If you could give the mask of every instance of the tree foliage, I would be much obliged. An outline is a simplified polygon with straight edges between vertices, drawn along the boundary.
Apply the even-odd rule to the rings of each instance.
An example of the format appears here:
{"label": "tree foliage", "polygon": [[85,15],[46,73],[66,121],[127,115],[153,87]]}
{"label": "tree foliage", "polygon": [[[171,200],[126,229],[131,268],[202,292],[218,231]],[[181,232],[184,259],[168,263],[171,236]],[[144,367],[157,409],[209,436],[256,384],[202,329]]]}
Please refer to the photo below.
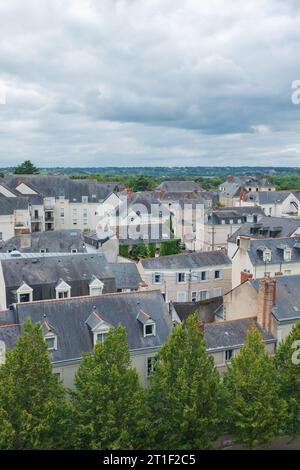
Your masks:
{"label": "tree foliage", "polygon": [[30,160],[25,160],[23,163],[17,166],[16,167],[14,171],[15,174],[38,174],[39,172],[38,168],[35,166],[33,164]]}
{"label": "tree foliage", "polygon": [[39,324],[33,326],[29,320],[24,326],[24,332],[20,337],[15,348],[7,352],[5,364],[0,367],[0,415],[1,419],[0,434],[0,448],[15,449],[55,449],[64,448],[66,444],[66,432],[68,427],[68,406],[65,400],[64,389],[52,372],[52,366],[48,354],[48,350],[44,340],[42,330]]}
{"label": "tree foliage", "polygon": [[288,407],[284,428],[285,433],[293,437],[299,436],[300,432],[300,359],[299,355],[300,349],[300,323],[295,325],[290,333],[284,341],[280,343],[276,354],[275,359],[278,375],[278,379],[280,386],[280,394],[282,398],[286,400]]}
{"label": "tree foliage", "polygon": [[185,325],[180,325],[175,327],[168,341],[159,352],[157,365],[152,375],[148,392],[150,426],[149,431],[150,447],[157,449],[207,449],[219,435],[220,427],[220,413],[221,399],[220,376],[214,366],[213,360],[206,352],[206,346],[202,332],[198,328],[197,318],[194,314],[186,321]]}
{"label": "tree foliage", "polygon": [[78,449],[136,449],[143,445],[144,413],[143,391],[136,370],[130,367],[130,356],[126,336],[126,329],[120,326],[109,332],[104,344],[96,343],[93,355],[85,355],[75,378],[76,389],[72,395],[73,408],[75,424],[73,438],[73,446]]}
{"label": "tree foliage", "polygon": [[226,407],[226,422],[228,431],[233,435],[235,441],[247,448],[252,449],[261,444],[269,442],[278,434],[286,412],[286,403],[279,395],[279,388],[274,361],[265,351],[264,343],[260,334],[254,325],[248,333],[246,343],[237,356],[232,359],[224,378],[224,392]]}

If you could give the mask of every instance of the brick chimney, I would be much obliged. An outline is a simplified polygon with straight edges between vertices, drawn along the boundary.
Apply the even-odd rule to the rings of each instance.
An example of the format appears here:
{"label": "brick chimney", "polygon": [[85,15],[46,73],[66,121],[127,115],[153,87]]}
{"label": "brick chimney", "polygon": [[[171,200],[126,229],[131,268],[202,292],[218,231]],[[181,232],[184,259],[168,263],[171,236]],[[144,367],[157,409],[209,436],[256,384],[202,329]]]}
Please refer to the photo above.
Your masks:
{"label": "brick chimney", "polygon": [[240,276],[241,283],[247,282],[248,280],[253,278],[253,274],[247,273],[249,272],[242,271],[241,274],[241,278]]}
{"label": "brick chimney", "polygon": [[257,313],[257,321],[261,327],[263,327],[267,331],[271,331],[272,308],[275,304],[276,298],[276,280],[272,279],[268,276],[260,281],[259,288],[258,298]]}
{"label": "brick chimney", "polygon": [[132,198],[133,192],[132,188],[128,188],[127,191],[127,198],[129,202],[130,202]]}

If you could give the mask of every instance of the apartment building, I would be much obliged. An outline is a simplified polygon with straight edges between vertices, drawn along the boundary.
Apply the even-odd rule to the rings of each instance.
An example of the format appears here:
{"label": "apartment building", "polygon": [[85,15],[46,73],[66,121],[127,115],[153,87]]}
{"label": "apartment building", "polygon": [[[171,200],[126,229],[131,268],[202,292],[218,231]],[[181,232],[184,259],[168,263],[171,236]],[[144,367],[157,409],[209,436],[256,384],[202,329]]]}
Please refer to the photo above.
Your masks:
{"label": "apartment building", "polygon": [[293,191],[281,191],[261,192],[244,194],[241,200],[239,205],[243,207],[254,206],[260,206],[264,212],[266,216],[285,217],[300,217],[300,191]]}
{"label": "apartment building", "polygon": [[172,330],[172,322],[166,305],[159,291],[145,291],[143,292],[110,294],[46,301],[22,303],[13,305],[11,309],[0,313],[0,341],[2,341],[3,353],[14,346],[22,331],[25,320],[30,318],[34,324],[38,322],[42,325],[45,341],[48,347],[54,373],[58,375],[65,386],[70,387],[74,386],[74,377],[81,361],[83,353],[92,353],[94,345],[99,341],[103,342],[109,330],[121,325],[127,329],[127,339],[130,351],[132,366],[136,368],[142,384],[147,385],[155,364],[157,352],[166,342]]}
{"label": "apartment building", "polygon": [[197,252],[143,259],[139,261],[138,266],[139,271],[144,282],[151,288],[159,288],[163,294],[166,302],[187,302],[200,300],[204,300],[214,297],[219,297],[231,289],[231,263],[228,257],[221,251],[213,252]]}
{"label": "apartment building", "polygon": [[300,236],[281,238],[257,239],[249,239],[249,237],[240,236],[239,241],[239,245],[234,256],[232,258],[232,289],[249,278],[258,279],[262,279],[266,274],[273,277],[288,275],[300,274]]}
{"label": "apartment building", "polygon": [[220,192],[219,197],[220,202],[223,206],[228,207],[239,206],[242,200],[246,194],[252,194],[260,191],[263,192],[269,192],[277,190],[269,181],[266,177],[236,176],[228,176],[225,182],[222,183],[219,187]]}

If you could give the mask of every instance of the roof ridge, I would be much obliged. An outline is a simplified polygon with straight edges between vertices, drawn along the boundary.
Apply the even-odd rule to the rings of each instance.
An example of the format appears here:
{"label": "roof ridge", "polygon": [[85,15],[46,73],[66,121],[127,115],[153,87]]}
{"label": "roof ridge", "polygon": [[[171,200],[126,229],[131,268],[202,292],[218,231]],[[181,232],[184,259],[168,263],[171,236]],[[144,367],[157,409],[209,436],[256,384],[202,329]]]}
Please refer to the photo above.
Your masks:
{"label": "roof ridge", "polygon": [[227,320],[211,322],[205,323],[205,327],[207,325],[224,324],[227,323],[225,324],[236,322],[236,321],[251,320],[251,319],[256,321],[257,320],[257,316],[252,317],[236,318],[238,319],[231,320]]}
{"label": "roof ridge", "polygon": [[39,300],[28,302],[22,302],[16,303],[14,304],[18,306],[21,305],[25,305],[42,303],[51,302],[56,302],[71,301],[81,299],[93,299],[110,296],[117,296],[124,295],[129,296],[127,295],[147,294],[153,292],[157,292],[161,293],[160,289],[150,289],[146,290],[140,291],[125,292],[121,292],[103,293],[105,294],[90,296],[92,295],[78,296],[59,299],[49,299]]}

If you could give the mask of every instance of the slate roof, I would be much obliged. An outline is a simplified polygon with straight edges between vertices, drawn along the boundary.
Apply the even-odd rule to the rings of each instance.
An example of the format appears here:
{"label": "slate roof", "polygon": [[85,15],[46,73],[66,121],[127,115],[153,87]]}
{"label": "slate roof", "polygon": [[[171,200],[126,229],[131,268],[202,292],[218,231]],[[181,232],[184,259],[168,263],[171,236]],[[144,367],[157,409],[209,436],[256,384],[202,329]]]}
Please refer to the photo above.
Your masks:
{"label": "slate roof", "polygon": [[207,323],[204,324],[204,335],[207,345],[208,352],[228,349],[240,347],[245,344],[247,332],[252,326],[254,324],[262,336],[265,342],[276,342],[275,337],[261,328],[256,321],[256,318],[249,318],[245,319],[241,319],[230,321]]}
{"label": "slate roof", "polygon": [[[251,215],[257,215],[259,218],[264,216],[265,214],[260,207],[253,207],[236,207],[219,209],[213,210],[211,214],[209,214],[207,221],[208,226],[213,224],[216,225],[222,224],[222,220],[225,220],[225,224],[229,224],[232,219],[234,224],[243,223],[247,222],[247,217]],[[241,220],[241,222],[238,221]]]}
{"label": "slate roof", "polygon": [[[131,351],[155,348],[162,346],[167,340],[172,328],[172,322],[167,307],[160,291],[143,291],[143,292],[108,294],[91,297],[90,296],[77,298],[17,304],[14,306],[15,322],[22,325],[27,318],[31,318],[33,323],[47,321],[54,327],[57,335],[57,350],[49,352],[53,362],[81,359],[83,352],[91,353],[93,349],[93,338],[90,328],[86,322],[95,308],[103,320],[113,326],[123,325],[127,331],[127,340]],[[156,335],[144,337],[142,324],[136,319],[140,308],[149,313],[152,319],[156,324]],[[0,340],[6,340],[5,332],[0,327]]]}
{"label": "slate roof", "polygon": [[[155,215],[158,216],[160,211],[160,216],[168,217],[170,213],[168,209],[162,204],[153,191],[142,191],[133,193],[130,198],[124,199],[119,205],[116,210],[116,215],[118,216],[127,217],[131,210],[139,211],[143,214],[151,214],[153,204],[157,206]],[[143,206],[145,207],[136,207],[139,205]]]}
{"label": "slate roof", "polygon": [[223,297],[216,297],[205,300],[194,302],[172,302],[172,305],[181,321],[185,320],[191,315],[196,312],[200,321],[207,322],[212,322],[214,319],[214,313],[216,309],[222,305],[223,301]]}
{"label": "slate roof", "polygon": [[[300,237],[287,237],[283,238],[272,238],[261,240],[250,240],[247,252],[252,264],[255,265],[263,265],[266,263],[263,259],[263,249],[267,249],[271,251],[271,262],[267,264],[278,264],[278,271],[280,271],[280,265],[283,263],[287,264],[290,263],[300,262]],[[284,261],[283,254],[282,246],[286,246],[291,248],[291,262]]]}
{"label": "slate roof", "polygon": [[138,289],[139,285],[142,281],[142,279],[135,263],[129,263],[125,262],[123,263],[110,263],[109,266],[114,276],[116,281],[116,285],[117,289]]}
{"label": "slate roof", "polygon": [[0,216],[5,215],[9,215],[13,214],[16,210],[28,210],[29,208],[29,203],[27,199],[23,197],[7,197],[0,195]]}
{"label": "slate roof", "polygon": [[272,217],[266,216],[261,218],[258,223],[252,223],[248,222],[244,224],[235,232],[228,238],[228,241],[234,243],[239,236],[248,236],[252,238],[269,238],[290,237],[300,226],[300,219],[296,219],[284,217]]}
{"label": "slate roof", "polygon": [[60,230],[40,232],[33,232],[30,236],[31,246],[27,248],[21,248],[22,236],[16,236],[0,244],[0,252],[8,252],[13,250],[17,250],[21,252],[38,253],[42,250],[46,250],[51,253],[68,252],[70,253],[72,249],[76,249],[78,253],[85,253],[86,251],[85,245],[81,237],[81,231],[76,229],[71,229],[69,230]]}
{"label": "slate roof", "polygon": [[99,183],[95,180],[89,179],[77,180],[61,175],[7,175],[4,180],[7,185],[12,188],[16,188],[20,183],[24,183],[44,197],[53,197],[58,198],[62,195],[71,202],[82,202],[82,196],[88,196],[88,202],[101,202],[107,198],[109,194],[118,190],[118,183]]}
{"label": "slate roof", "polygon": [[165,181],[163,182],[157,186],[156,190],[161,190],[163,191],[176,193],[200,191],[202,190],[201,185],[193,181]]}
{"label": "slate roof", "polygon": [[153,270],[162,269],[188,269],[205,267],[210,266],[227,265],[231,265],[231,262],[227,255],[220,250],[216,251],[197,252],[163,256],[152,258],[143,259],[140,261],[144,269],[149,269]]}
{"label": "slate roof", "polygon": [[[280,276],[276,277],[276,288],[275,307],[273,307],[272,313],[279,322],[290,321],[300,319],[300,275],[290,275],[288,276]],[[250,284],[256,289],[257,293],[259,289],[259,280],[249,280]]]}
{"label": "slate roof", "polygon": [[251,201],[256,203],[259,205],[273,204],[278,203],[282,203],[289,195],[293,193],[293,191],[260,191],[256,192],[250,192],[246,195],[245,200],[249,202]]}
{"label": "slate roof", "polygon": [[226,181],[219,186],[225,188],[222,192],[222,194],[228,197],[238,197],[240,194],[240,190],[245,187],[252,187],[254,186],[258,188],[264,187],[271,188],[272,184],[268,180],[267,178],[263,177],[239,176],[234,176],[230,181]]}
{"label": "slate roof", "polygon": [[116,286],[114,276],[110,269],[105,257],[98,254],[73,254],[61,256],[60,255],[46,256],[37,254],[29,258],[23,257],[1,259],[4,280],[6,289],[7,305],[17,301],[16,291],[20,286],[24,282],[33,289],[33,300],[40,300],[44,299],[55,298],[56,294],[55,287],[59,279],[62,279],[71,286],[71,296],[87,295],[89,292],[89,285],[94,275],[104,283],[103,292],[116,292]]}

